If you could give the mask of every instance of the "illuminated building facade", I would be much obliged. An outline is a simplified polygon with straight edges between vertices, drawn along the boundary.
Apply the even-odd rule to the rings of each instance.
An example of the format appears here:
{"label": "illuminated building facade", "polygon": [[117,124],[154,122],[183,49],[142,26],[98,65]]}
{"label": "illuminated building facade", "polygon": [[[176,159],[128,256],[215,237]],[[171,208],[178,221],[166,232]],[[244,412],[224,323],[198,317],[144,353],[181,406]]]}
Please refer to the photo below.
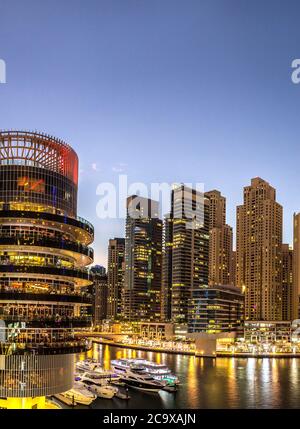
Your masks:
{"label": "illuminated building facade", "polygon": [[231,253],[230,272],[230,285],[236,286],[236,251],[233,251],[232,249]]}
{"label": "illuminated building facade", "polygon": [[231,278],[232,248],[233,234],[232,227],[226,224],[226,200],[224,196],[222,196],[220,192],[216,190],[206,192],[205,195],[209,201],[209,285],[213,286],[216,285],[231,285]]}
{"label": "illuminated building facade", "polygon": [[171,270],[172,281],[171,288],[171,314],[172,322],[178,324],[187,324],[188,320],[188,309],[189,301],[192,297],[194,292],[201,287],[208,284],[209,230],[209,208],[208,199],[202,194],[193,189],[189,188],[184,185],[179,185],[171,192],[171,212],[170,217],[172,220],[172,245],[168,256],[172,258],[168,268]]}
{"label": "illuminated building facade", "polygon": [[195,291],[189,305],[189,332],[204,332],[209,333],[232,332],[240,332],[244,315],[244,297],[240,289],[233,286],[222,286],[217,286],[205,287]]}
{"label": "illuminated building facade", "polygon": [[[293,277],[294,293],[296,297],[297,304],[294,305],[297,307],[300,294],[300,213],[294,213],[293,220]],[[295,310],[292,315],[297,314],[297,311]],[[300,304],[298,308],[300,309]],[[299,317],[294,317],[295,319]],[[300,316],[300,310],[299,313]]]}
{"label": "illuminated building facade", "polygon": [[104,267],[95,265],[90,269],[91,277],[93,281],[93,322],[96,327],[100,326],[103,320],[107,319],[108,303],[108,277],[105,271]]}
{"label": "illuminated building facade", "polygon": [[226,198],[221,195],[220,191],[216,190],[205,192],[205,196],[209,199],[209,228],[210,230],[217,227],[222,227],[226,222]]}
{"label": "illuminated building facade", "polygon": [[125,239],[125,275],[123,301],[123,316],[125,321],[159,321],[161,317],[161,270],[162,248],[162,222],[158,216],[158,202],[145,198],[133,195],[127,198],[126,238]]}
{"label": "illuminated building facade", "polygon": [[162,297],[161,316],[162,320],[167,322],[171,321],[172,317],[172,263],[173,241],[173,220],[170,214],[165,216],[163,224],[162,256]]}
{"label": "illuminated building facade", "polygon": [[293,279],[293,251],[288,244],[283,244],[282,247],[282,321],[292,321],[298,318],[298,294]]}
{"label": "illuminated building facade", "polygon": [[277,341],[281,341],[290,342],[292,337],[292,331],[291,322],[287,321],[244,321],[244,336],[245,340],[251,343],[273,343]]}
{"label": "illuminated building facade", "polygon": [[246,319],[251,320],[282,321],[282,206],[276,200],[276,190],[262,179],[257,177],[251,180],[251,185],[244,188],[244,204],[237,207],[237,246],[236,250],[237,268],[237,286],[245,290],[245,313]]}
{"label": "illuminated building facade", "polygon": [[74,354],[87,350],[87,342],[75,336],[74,329],[90,326],[91,321],[87,311],[82,310],[91,306],[91,297],[81,290],[91,284],[86,266],[93,262],[93,250],[88,246],[93,240],[93,226],[77,215],[78,158],[72,148],[60,140],[43,134],[18,131],[1,131],[0,136],[0,351],[0,398],[7,398],[7,408],[11,403],[15,407],[24,406],[27,397],[32,404],[32,398],[43,397],[70,389],[73,384]]}
{"label": "illuminated building facade", "polygon": [[115,238],[109,240],[108,253],[108,302],[107,317],[112,320],[118,320],[122,319],[122,301],[124,286],[125,257],[125,238]]}

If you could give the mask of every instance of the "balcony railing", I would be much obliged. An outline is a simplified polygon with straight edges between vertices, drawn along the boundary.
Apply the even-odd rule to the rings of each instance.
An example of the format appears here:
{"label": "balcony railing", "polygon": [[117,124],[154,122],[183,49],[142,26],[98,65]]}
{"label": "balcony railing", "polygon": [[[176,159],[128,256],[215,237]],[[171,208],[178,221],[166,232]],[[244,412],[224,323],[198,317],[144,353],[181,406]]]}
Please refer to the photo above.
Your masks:
{"label": "balcony railing", "polygon": [[13,290],[9,291],[0,288],[0,301],[4,300],[20,301],[18,300],[35,301],[57,302],[62,303],[66,302],[70,303],[74,303],[91,304],[92,300],[91,296],[82,295],[78,294],[68,294],[52,293],[46,290],[45,293],[33,293]]}
{"label": "balcony railing", "polygon": [[0,328],[0,354],[10,355],[15,354],[23,354],[27,353],[38,354],[43,354],[47,355],[52,354],[57,354],[76,353],[88,350],[91,346],[90,342],[85,338],[79,337],[75,334],[73,329],[52,329],[16,328]]}
{"label": "balcony railing", "polygon": [[93,260],[94,253],[92,248],[75,242],[69,241],[62,239],[61,240],[57,239],[40,237],[31,237],[27,238],[20,236],[5,236],[3,237],[0,233],[0,244],[3,246],[28,246],[30,250],[30,246],[41,247],[51,247],[57,249],[66,250],[85,255],[86,256]]}
{"label": "balcony railing", "polygon": [[87,269],[81,268],[68,268],[58,267],[50,265],[25,265],[27,264],[22,265],[14,264],[9,261],[2,264],[2,266],[0,262],[0,273],[11,273],[36,274],[56,276],[75,278],[89,281],[88,282],[87,285],[91,283],[89,273]]}
{"label": "balcony railing", "polygon": [[37,219],[46,220],[59,223],[64,224],[85,230],[87,232],[93,237],[94,235],[94,227],[90,222],[86,220],[81,217],[73,218],[62,215],[52,213],[21,210],[0,210],[0,218],[14,218]]}
{"label": "balcony railing", "polygon": [[19,322],[25,322],[27,327],[38,328],[68,328],[77,327],[75,328],[83,327],[87,327],[91,326],[92,318],[91,316],[72,317],[64,316],[58,316],[60,317],[52,316],[38,316],[40,315],[28,316],[25,315],[23,316],[0,314],[0,321],[2,320],[9,324]]}

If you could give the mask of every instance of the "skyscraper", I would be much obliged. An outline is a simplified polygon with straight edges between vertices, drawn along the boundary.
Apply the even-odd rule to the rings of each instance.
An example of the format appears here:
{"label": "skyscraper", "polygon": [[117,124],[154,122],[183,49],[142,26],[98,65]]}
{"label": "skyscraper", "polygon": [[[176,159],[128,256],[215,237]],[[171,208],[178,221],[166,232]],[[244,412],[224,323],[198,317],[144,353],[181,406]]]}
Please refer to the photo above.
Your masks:
{"label": "skyscraper", "polygon": [[98,327],[101,323],[101,322],[107,318],[108,302],[108,279],[105,268],[96,264],[95,266],[91,267],[90,271],[93,282],[92,289],[93,287],[93,320],[94,326]]}
{"label": "skyscraper", "polygon": [[236,286],[236,251],[234,251],[232,250],[231,254],[230,271],[230,284],[234,286]]}
{"label": "skyscraper", "polygon": [[163,321],[167,322],[171,321],[172,317],[172,265],[173,243],[173,220],[171,217],[171,213],[165,216],[163,224],[162,262],[162,292],[161,303],[162,301],[161,310],[161,317]]}
{"label": "skyscraper", "polygon": [[225,285],[232,284],[230,275],[232,259],[232,245],[233,235],[232,228],[226,224],[226,199],[222,196],[220,192],[216,190],[213,190],[205,193],[205,195],[209,200],[209,278],[209,285],[213,286],[216,285]]}
{"label": "skyscraper", "polygon": [[170,251],[167,257],[171,258],[168,269],[171,270],[171,276],[172,280],[171,289],[171,314],[173,323],[188,324],[188,309],[189,301],[192,297],[194,291],[204,285],[208,285],[208,264],[209,242],[209,210],[208,199],[202,194],[184,185],[180,185],[173,189],[171,195],[171,212],[170,216],[171,221],[172,232],[170,236],[171,242]]}
{"label": "skyscraper", "polygon": [[298,295],[296,287],[293,280],[293,250],[289,248],[289,244],[283,244],[282,247],[282,321],[291,321],[298,318]]}
{"label": "skyscraper", "polygon": [[237,247],[236,251],[237,263],[237,286],[245,290],[245,315],[248,320],[282,320],[282,206],[276,200],[276,190],[262,179],[257,177],[251,180],[251,185],[244,188],[244,204],[237,207]]}
{"label": "skyscraper", "polygon": [[112,320],[118,320],[122,319],[122,302],[124,286],[125,257],[125,238],[115,238],[109,240],[108,253],[108,302],[107,317]]}
{"label": "skyscraper", "polygon": [[126,238],[125,239],[125,274],[123,304],[123,310],[124,320],[129,321],[159,321],[161,317],[161,273],[162,243],[162,222],[158,217],[158,202],[152,200],[134,195],[127,198]]}
{"label": "skyscraper", "polygon": [[67,391],[72,387],[74,378],[74,354],[87,350],[86,341],[77,337],[73,330],[92,324],[87,312],[82,309],[91,306],[90,297],[81,293],[81,289],[91,284],[86,266],[93,261],[93,250],[88,246],[93,240],[94,229],[90,223],[77,216],[78,158],[72,148],[60,140],[43,134],[18,131],[0,132],[0,329],[0,398],[8,398],[5,407],[28,408],[45,407],[45,396]]}
{"label": "skyscraper", "polygon": [[226,222],[226,198],[221,195],[220,191],[216,190],[205,192],[205,196],[209,199],[209,229],[211,230],[216,227],[222,227]]}
{"label": "skyscraper", "polygon": [[295,299],[296,303],[294,304],[298,311],[299,304],[300,288],[300,213],[294,213],[293,220],[293,275],[294,291]]}

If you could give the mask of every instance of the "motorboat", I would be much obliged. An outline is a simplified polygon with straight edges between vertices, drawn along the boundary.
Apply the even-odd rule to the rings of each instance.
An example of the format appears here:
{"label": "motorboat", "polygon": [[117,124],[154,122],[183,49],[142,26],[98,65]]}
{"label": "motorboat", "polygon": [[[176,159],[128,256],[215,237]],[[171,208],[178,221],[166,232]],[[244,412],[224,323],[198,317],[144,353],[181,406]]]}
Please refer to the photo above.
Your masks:
{"label": "motorboat", "polygon": [[87,384],[104,385],[105,385],[109,382],[115,381],[118,382],[120,378],[121,377],[117,374],[110,371],[105,371],[101,372],[97,371],[88,371],[81,374],[77,373],[76,375],[75,373],[75,381],[78,381],[83,382]]}
{"label": "motorboat", "polygon": [[87,360],[78,361],[76,364],[76,368],[77,370],[86,371],[91,371],[102,372],[103,370],[100,364],[100,363],[93,359],[85,359]]}
{"label": "motorboat", "polygon": [[108,385],[102,385],[90,384],[86,386],[87,390],[88,390],[94,394],[98,397],[107,399],[111,399],[118,393],[118,389],[112,386]]}
{"label": "motorboat", "polygon": [[113,366],[114,370],[120,374],[120,380],[124,382],[128,386],[140,390],[144,391],[157,392],[161,390],[165,387],[165,383],[160,381],[156,380],[146,372],[143,368],[133,367],[126,367],[118,366],[118,364],[114,364],[114,361],[111,361],[111,365]]}
{"label": "motorboat", "polygon": [[67,391],[62,393],[61,395],[69,399],[75,403],[86,405],[90,405],[96,398],[96,395],[85,387],[83,383],[77,382],[75,382],[73,388]]}
{"label": "motorboat", "polygon": [[172,374],[171,370],[164,364],[161,364],[149,361],[145,359],[134,359],[132,360],[134,364],[139,365],[145,368],[145,370],[157,380],[164,381],[168,385],[177,385],[180,383],[178,378],[176,375]]}
{"label": "motorboat", "polygon": [[169,368],[165,365],[152,362],[145,359],[118,359],[120,360],[115,360],[110,363],[115,368],[126,368],[139,369],[143,369],[156,380],[163,382],[166,385],[171,386],[178,385],[179,381],[178,377],[173,374]]}

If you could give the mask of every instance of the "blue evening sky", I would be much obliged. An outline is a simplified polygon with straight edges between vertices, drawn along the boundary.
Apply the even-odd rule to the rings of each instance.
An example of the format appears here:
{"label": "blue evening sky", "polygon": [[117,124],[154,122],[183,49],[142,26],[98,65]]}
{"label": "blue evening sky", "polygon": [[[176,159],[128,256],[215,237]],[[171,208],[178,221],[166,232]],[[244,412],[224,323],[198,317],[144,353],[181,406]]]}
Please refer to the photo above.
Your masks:
{"label": "blue evening sky", "polygon": [[300,85],[291,83],[291,61],[300,57],[300,1],[256,0],[0,0],[0,57],[7,63],[7,85],[0,85],[0,128],[40,130],[62,138],[74,147],[80,158],[79,214],[95,224],[96,239],[94,243],[96,262],[106,265],[107,244],[109,237],[124,236],[124,220],[101,220],[96,217],[97,184],[103,182],[116,183],[120,172],[127,174],[129,182],[204,182],[206,190],[217,188],[227,197],[228,222],[235,227],[235,206],[242,203],[242,188],[250,182],[251,177],[260,176],[277,188],[277,198],[284,208],[284,240],[292,243],[292,213],[300,210]]}

